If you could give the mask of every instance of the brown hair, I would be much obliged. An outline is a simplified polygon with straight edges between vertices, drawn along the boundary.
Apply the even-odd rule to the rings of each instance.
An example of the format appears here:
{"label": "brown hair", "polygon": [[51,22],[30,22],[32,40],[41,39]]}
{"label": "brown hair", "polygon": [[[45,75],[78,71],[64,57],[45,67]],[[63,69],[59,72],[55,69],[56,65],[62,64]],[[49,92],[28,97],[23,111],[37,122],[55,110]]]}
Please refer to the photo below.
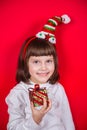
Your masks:
{"label": "brown hair", "polygon": [[28,38],[23,45],[21,50],[20,53],[18,61],[18,65],[17,69],[16,78],[17,82],[23,81],[24,82],[29,82],[30,75],[28,71],[29,70],[27,64],[30,57],[31,56],[45,56],[52,55],[54,59],[55,69],[53,75],[50,77],[49,82],[52,84],[56,83],[59,78],[58,67],[58,59],[57,57],[55,45],[54,45],[48,41],[49,40],[33,37],[32,38]]}

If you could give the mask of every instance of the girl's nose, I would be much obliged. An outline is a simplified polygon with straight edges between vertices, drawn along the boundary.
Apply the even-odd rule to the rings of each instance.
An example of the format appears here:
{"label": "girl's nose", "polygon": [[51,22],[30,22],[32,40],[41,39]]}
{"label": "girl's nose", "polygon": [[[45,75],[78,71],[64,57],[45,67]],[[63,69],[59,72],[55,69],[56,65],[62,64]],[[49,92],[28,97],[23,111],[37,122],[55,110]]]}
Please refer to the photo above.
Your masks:
{"label": "girl's nose", "polygon": [[47,64],[43,63],[42,62],[41,67],[44,71],[46,69],[46,65]]}

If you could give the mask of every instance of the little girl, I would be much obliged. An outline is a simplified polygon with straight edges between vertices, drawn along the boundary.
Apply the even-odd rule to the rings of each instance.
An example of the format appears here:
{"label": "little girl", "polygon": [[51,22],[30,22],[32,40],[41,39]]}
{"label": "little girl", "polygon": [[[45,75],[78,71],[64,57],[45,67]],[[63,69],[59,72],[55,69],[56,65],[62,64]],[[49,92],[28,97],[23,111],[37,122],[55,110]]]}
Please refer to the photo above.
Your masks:
{"label": "little girl", "polygon": [[[17,73],[16,75],[16,79],[18,83],[10,92],[8,96],[6,98],[6,102],[8,106],[9,120],[7,127],[7,130],[75,130],[71,112],[70,109],[69,104],[64,88],[58,81],[59,77],[58,70],[58,64],[56,50],[55,45],[51,43],[48,39],[49,36],[54,42],[54,38],[47,34],[45,38],[39,38],[38,35],[42,35],[41,33],[37,34],[37,35],[27,39],[23,45],[19,56]],[[40,106],[34,106],[33,102],[30,100],[29,95],[29,89],[34,89],[35,84],[39,85],[41,89],[46,88],[48,97],[48,103],[46,99],[47,98],[42,97],[43,99],[43,104]]]}

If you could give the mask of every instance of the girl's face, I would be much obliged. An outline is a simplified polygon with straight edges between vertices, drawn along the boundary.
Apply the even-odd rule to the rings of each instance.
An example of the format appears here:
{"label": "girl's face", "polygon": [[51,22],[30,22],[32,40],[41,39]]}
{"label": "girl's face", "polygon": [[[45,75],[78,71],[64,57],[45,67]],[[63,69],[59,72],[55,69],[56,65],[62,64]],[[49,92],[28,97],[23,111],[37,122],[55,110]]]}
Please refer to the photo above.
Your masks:
{"label": "girl's face", "polygon": [[53,56],[51,55],[52,56],[49,55],[47,56],[30,56],[28,63],[28,65],[30,76],[30,80],[36,83],[42,84],[47,82],[53,73],[55,68]]}

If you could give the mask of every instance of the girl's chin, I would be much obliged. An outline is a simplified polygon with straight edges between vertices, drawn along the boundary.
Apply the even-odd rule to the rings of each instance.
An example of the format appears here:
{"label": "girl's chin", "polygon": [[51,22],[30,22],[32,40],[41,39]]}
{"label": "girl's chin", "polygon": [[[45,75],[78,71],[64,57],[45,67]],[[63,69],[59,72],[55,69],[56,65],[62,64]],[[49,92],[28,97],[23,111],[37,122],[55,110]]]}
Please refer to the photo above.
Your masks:
{"label": "girl's chin", "polygon": [[33,80],[34,83],[43,84],[47,82],[49,80],[47,79],[42,79],[44,80],[40,79],[42,80],[38,79],[40,80]]}
{"label": "girl's chin", "polygon": [[49,80],[49,76],[45,76],[39,75],[41,76],[37,75],[36,78],[37,79],[34,79],[30,78],[30,79],[32,82],[41,84],[45,83]]}

